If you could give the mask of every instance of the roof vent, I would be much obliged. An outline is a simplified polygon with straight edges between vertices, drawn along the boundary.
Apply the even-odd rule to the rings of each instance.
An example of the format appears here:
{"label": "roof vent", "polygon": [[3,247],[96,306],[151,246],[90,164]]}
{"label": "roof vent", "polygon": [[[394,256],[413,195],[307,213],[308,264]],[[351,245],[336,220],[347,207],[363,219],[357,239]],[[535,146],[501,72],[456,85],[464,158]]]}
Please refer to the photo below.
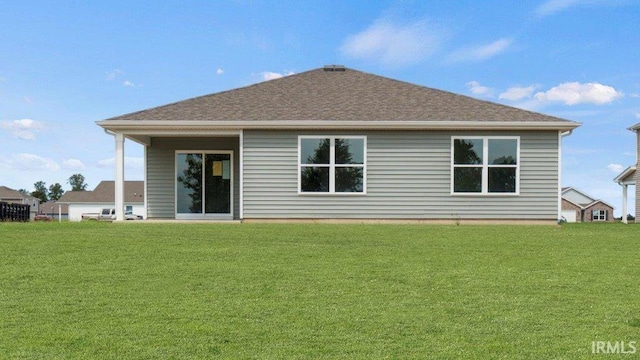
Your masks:
{"label": "roof vent", "polygon": [[325,65],[324,67],[324,71],[340,71],[344,72],[346,69],[344,65]]}

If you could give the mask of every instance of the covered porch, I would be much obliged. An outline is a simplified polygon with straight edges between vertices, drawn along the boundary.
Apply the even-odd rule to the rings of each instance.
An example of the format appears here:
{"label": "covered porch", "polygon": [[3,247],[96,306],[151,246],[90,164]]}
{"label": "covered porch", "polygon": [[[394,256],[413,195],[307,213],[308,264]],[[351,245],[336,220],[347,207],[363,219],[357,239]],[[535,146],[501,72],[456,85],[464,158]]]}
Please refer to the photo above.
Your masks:
{"label": "covered porch", "polygon": [[241,171],[242,165],[242,130],[218,130],[214,131],[202,129],[188,131],[169,129],[152,131],[137,129],[119,130],[107,130],[115,138],[115,199],[116,221],[124,220],[124,163],[126,138],[144,146],[144,166],[145,220],[229,221],[242,219],[241,195],[242,191]]}
{"label": "covered porch", "polygon": [[[613,180],[620,185],[622,189],[622,223],[628,223],[627,217],[628,213],[628,187],[631,185],[636,185],[636,166],[631,166],[626,169]],[[636,222],[638,222],[638,209],[636,209]]]}

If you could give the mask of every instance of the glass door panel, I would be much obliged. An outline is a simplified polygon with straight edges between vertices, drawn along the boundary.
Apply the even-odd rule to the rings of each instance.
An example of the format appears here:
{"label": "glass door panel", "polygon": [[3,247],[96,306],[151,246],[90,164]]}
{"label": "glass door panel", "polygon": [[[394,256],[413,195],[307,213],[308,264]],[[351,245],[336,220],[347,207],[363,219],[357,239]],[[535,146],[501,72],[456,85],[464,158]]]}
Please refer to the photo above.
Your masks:
{"label": "glass door panel", "polygon": [[204,179],[205,185],[205,191],[204,208],[206,214],[231,214],[231,154],[206,154],[204,167],[205,171]]}
{"label": "glass door panel", "polygon": [[233,175],[232,152],[176,152],[176,217],[182,219],[194,219],[214,217],[227,217],[232,216],[232,208],[233,188],[232,181]]}
{"label": "glass door panel", "polygon": [[176,156],[176,208],[178,214],[202,214],[202,154],[192,153],[178,153]]}

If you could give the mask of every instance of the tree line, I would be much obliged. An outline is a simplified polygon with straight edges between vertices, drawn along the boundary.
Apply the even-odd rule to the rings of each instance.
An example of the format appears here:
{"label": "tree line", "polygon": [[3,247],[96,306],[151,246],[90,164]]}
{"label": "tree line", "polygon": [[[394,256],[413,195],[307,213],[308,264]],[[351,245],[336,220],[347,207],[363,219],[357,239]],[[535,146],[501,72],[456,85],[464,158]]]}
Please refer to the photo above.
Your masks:
{"label": "tree line", "polygon": [[[30,192],[24,189],[20,189],[19,192],[39,199],[43,203],[49,201],[57,201],[65,192],[61,184],[57,183],[51,185],[47,188],[45,181],[39,181],[34,184],[34,191]],[[68,178],[67,182],[71,187],[71,191],[86,191],[87,185],[85,182],[85,177],[79,173],[78,174],[74,174]]]}

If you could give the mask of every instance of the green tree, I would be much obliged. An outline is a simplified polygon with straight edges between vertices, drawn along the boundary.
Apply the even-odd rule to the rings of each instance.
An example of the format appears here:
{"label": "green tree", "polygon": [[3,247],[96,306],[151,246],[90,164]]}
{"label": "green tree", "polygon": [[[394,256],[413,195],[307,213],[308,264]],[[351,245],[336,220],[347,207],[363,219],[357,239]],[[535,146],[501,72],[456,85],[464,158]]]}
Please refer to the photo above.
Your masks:
{"label": "green tree", "polygon": [[[363,168],[351,166],[337,166],[335,172],[334,186],[336,192],[362,192],[363,188]],[[303,191],[329,192],[329,169],[326,167],[306,166],[302,168],[301,179],[302,187]],[[337,138],[335,141],[335,164],[345,165],[352,164],[360,164],[360,161],[354,161],[353,156],[351,152],[349,140]],[[313,154],[308,156],[306,160],[307,164],[330,164],[330,150],[331,144],[330,139],[323,139],[319,144]]]}
{"label": "green tree", "polygon": [[57,183],[50,185],[49,187],[49,191],[48,196],[49,194],[49,199],[53,201],[57,201],[64,193],[64,191],[61,184]]}
{"label": "green tree", "polygon": [[[482,153],[483,141],[479,139],[454,139],[454,191],[457,192],[482,192]],[[479,165],[473,167],[469,166],[463,167],[456,167],[455,165]]]}
{"label": "green tree", "polygon": [[190,207],[190,211],[193,213],[197,213],[202,212],[202,156],[198,154],[187,154],[186,159],[188,166],[183,172],[183,174],[177,177],[177,181],[181,183],[184,188],[192,190],[188,196],[192,199]]}
{"label": "green tree", "polygon": [[42,181],[37,181],[39,182],[34,183],[34,191],[30,193],[30,195],[39,199],[43,202],[43,203],[48,201],[48,192],[46,187],[46,183]]}
{"label": "green tree", "polygon": [[88,186],[85,182],[85,178],[82,174],[78,173],[79,174],[73,174],[70,178],[69,176],[68,182],[71,186],[71,191],[86,191],[87,186]]}

